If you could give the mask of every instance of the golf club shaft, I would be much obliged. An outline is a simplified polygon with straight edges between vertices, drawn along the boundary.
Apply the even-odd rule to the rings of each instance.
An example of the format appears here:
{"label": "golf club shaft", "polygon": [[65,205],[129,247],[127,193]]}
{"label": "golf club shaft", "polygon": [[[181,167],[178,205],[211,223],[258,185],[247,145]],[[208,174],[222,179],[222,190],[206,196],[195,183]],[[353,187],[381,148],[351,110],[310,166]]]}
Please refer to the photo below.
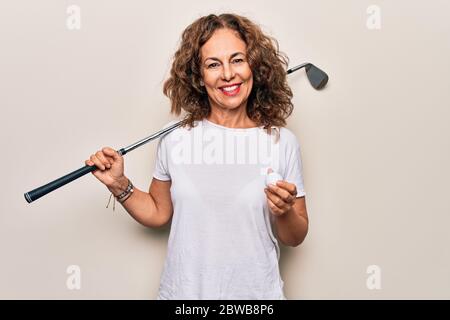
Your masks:
{"label": "golf club shaft", "polygon": [[304,63],[302,64],[292,68],[288,69],[286,73],[289,74],[294,72],[302,68],[308,66],[306,65],[310,65],[310,63]]}
{"label": "golf club shaft", "polygon": [[[94,170],[98,169],[95,165],[91,166],[87,165],[83,167],[72,172],[49,183],[35,189],[24,194],[24,196],[27,202],[30,203],[51,192],[63,186],[68,183],[81,177]],[[139,141],[125,148],[121,148],[118,152],[120,155],[124,155],[129,152],[139,147],[148,142],[158,138],[172,131],[182,125],[183,120],[181,120],[174,124],[155,133],[150,136]]]}
{"label": "golf club shaft", "polygon": [[[31,191],[25,193],[24,196],[27,202],[30,203],[51,192],[87,174],[88,173],[98,169],[95,165],[91,167],[87,165],[83,167],[72,172],[49,183],[35,189]],[[124,155],[129,152],[139,147],[148,142],[158,138],[174,130],[183,124],[184,120],[180,120],[180,121],[174,124],[155,133],[150,136],[139,141],[125,148],[118,150],[119,155]],[[297,66],[287,70],[287,75],[302,68],[310,63],[304,63],[304,64]]]}

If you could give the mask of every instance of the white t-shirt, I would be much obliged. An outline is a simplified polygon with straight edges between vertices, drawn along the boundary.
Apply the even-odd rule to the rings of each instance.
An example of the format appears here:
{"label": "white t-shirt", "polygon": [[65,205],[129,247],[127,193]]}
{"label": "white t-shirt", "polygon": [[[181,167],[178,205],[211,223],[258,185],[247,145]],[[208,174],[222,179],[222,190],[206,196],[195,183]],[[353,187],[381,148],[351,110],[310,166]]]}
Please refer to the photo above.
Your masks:
{"label": "white t-shirt", "polygon": [[[238,129],[221,126],[204,119],[196,122],[197,126],[193,128],[178,128],[162,137],[158,142],[156,162],[153,177],[159,180],[172,181],[170,192],[174,210],[168,244],[168,250],[160,283],[158,299],[285,299],[278,263],[280,253],[277,239],[273,230],[274,217],[269,211],[264,191],[266,174],[269,167],[281,174],[284,180],[296,185],[298,198],[305,195],[303,183],[300,146],[294,134],[284,127],[278,129],[280,134],[278,143],[275,130],[270,136],[262,127]],[[166,127],[176,122],[172,121]]]}

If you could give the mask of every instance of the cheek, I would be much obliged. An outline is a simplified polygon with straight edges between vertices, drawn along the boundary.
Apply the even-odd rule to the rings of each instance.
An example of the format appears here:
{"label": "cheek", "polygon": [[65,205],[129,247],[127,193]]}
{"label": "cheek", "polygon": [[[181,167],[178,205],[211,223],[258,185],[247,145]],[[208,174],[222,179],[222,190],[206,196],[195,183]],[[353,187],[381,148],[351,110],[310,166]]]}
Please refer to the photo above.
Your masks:
{"label": "cheek", "polygon": [[248,81],[248,82],[250,89],[252,88],[253,84],[253,79],[251,76],[249,80]]}
{"label": "cheek", "polygon": [[253,78],[251,74],[250,74],[248,78],[247,83],[248,91],[250,92],[252,90],[253,84]]}
{"label": "cheek", "polygon": [[247,80],[249,84],[249,85],[253,83],[253,76],[251,71],[252,70],[248,68],[243,75]]}
{"label": "cheek", "polygon": [[216,76],[212,74],[205,74],[203,77],[203,81],[206,87],[208,88],[208,87],[212,89],[215,88],[217,80],[217,76]]}

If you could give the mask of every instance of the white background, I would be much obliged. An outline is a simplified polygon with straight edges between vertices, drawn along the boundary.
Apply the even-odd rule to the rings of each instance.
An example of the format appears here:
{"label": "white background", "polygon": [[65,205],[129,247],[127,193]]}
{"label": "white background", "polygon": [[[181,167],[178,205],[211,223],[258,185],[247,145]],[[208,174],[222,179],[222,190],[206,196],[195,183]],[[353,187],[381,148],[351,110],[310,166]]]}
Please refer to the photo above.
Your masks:
{"label": "white background", "polygon": [[[233,12],[247,16],[280,42],[280,50],[288,54],[292,66],[309,61],[326,70],[331,80],[324,91],[316,91],[309,85],[304,70],[289,76],[295,109],[287,124],[301,142],[310,229],[306,241],[297,248],[282,248],[281,270],[287,299],[337,299],[450,298],[449,202],[450,160],[449,21],[450,1],[288,1],[222,1],[30,1],[16,0],[0,2],[0,80],[2,185],[0,207],[0,298],[43,299],[152,299],[156,296],[167,247],[169,227],[155,230],[138,225],[118,203],[115,212],[105,208],[109,195],[105,186],[89,174],[28,205],[22,194],[83,166],[86,158],[103,146],[125,147],[157,131],[171,119],[169,100],[162,94],[162,85],[169,72],[172,58],[184,28],[201,16],[211,13]],[[153,170],[156,145],[154,141],[125,155],[125,173],[140,190],[148,190]],[[77,264],[81,269],[81,290],[68,290],[66,267]],[[66,25],[68,5],[78,5],[81,10],[81,30],[69,30]],[[370,264],[381,267],[381,290],[369,290],[366,284]],[[381,8],[381,30],[370,30],[366,24],[370,16],[366,11],[371,4]]]}

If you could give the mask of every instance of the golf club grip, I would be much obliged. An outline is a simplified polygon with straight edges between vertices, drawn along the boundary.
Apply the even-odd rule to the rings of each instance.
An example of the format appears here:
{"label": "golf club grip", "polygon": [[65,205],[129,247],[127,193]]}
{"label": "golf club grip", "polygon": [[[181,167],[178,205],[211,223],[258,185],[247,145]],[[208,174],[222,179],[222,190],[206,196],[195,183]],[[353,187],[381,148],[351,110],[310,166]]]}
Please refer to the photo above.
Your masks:
{"label": "golf club grip", "polygon": [[96,165],[92,166],[87,165],[70,173],[51,182],[47,184],[37,188],[24,194],[26,201],[29,203],[63,186],[68,183],[81,177],[88,173],[93,171],[97,169]]}

